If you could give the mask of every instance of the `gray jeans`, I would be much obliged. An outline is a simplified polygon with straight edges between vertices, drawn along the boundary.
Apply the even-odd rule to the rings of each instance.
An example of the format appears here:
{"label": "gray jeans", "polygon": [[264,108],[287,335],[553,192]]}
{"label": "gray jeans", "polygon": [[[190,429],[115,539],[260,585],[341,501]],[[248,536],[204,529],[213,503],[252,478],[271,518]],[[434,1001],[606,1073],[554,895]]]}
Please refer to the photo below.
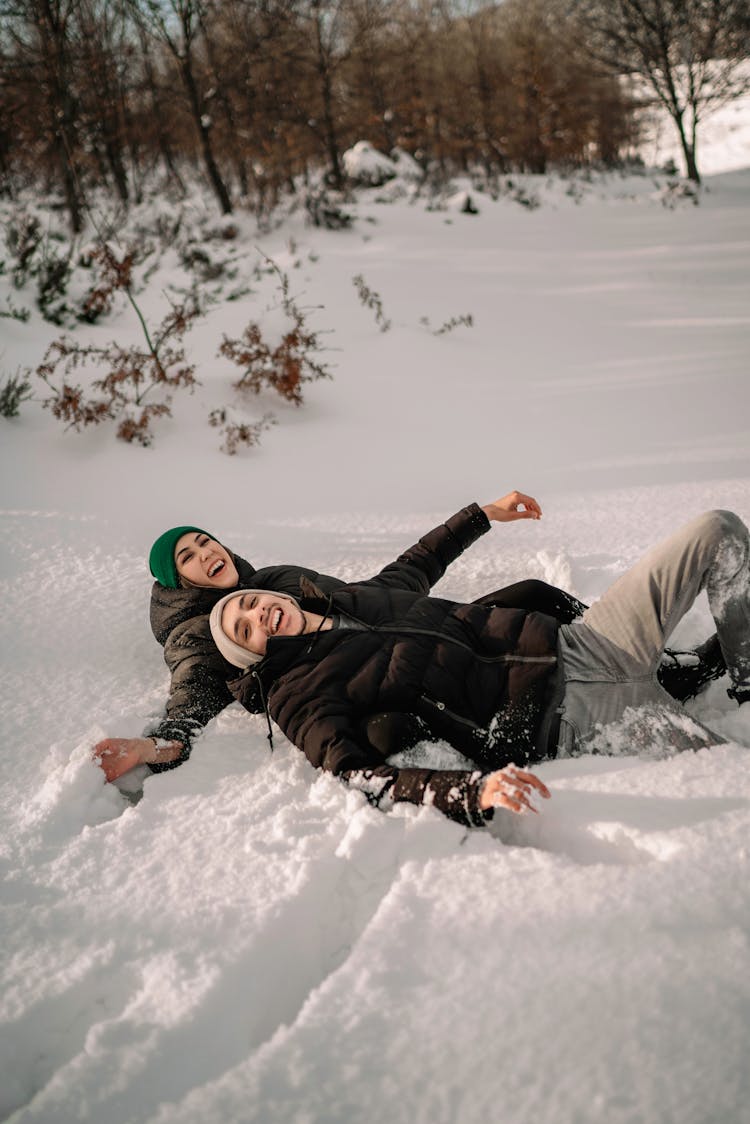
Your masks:
{"label": "gray jeans", "polygon": [[[558,757],[598,748],[604,751],[633,752],[652,746],[655,736],[669,743],[672,751],[705,745],[722,739],[691,718],[659,685],[655,672],[669,636],[702,589],[706,590],[723,655],[734,687],[750,687],[750,539],[744,523],[731,512],[713,511],[700,516],[652,549],[587,610],[580,621],[561,627],[560,643],[565,689],[562,704]],[[619,723],[626,716],[619,732],[602,729],[613,723]],[[622,745],[623,728],[631,745]]]}

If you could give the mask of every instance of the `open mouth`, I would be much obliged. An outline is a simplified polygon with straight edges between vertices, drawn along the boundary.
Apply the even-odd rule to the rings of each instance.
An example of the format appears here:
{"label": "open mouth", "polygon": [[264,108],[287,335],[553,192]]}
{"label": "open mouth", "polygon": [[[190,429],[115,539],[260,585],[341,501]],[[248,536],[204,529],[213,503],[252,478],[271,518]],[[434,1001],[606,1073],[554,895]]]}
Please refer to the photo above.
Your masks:
{"label": "open mouth", "polygon": [[278,608],[271,613],[269,624],[269,628],[271,635],[275,635],[279,628],[283,617],[283,613],[282,609]]}
{"label": "open mouth", "polygon": [[208,571],[208,577],[212,578],[216,576],[224,569],[225,565],[223,560],[219,559],[211,565]]}

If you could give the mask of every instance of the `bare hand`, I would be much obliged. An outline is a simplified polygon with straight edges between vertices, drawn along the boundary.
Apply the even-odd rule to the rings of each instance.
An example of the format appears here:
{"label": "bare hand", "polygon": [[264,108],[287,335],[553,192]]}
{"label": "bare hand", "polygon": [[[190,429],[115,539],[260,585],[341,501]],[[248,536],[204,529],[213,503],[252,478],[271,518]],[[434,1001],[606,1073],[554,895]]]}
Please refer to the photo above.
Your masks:
{"label": "bare hand", "polygon": [[174,761],[179,757],[183,747],[181,742],[165,742],[158,747],[152,738],[111,738],[100,741],[93,749],[94,758],[104,771],[107,781],[111,783],[138,765],[143,764]]}
{"label": "bare hand", "polygon": [[487,505],[482,508],[490,521],[508,522],[523,519],[539,519],[542,514],[541,508],[537,501],[532,497],[517,491],[513,491],[507,495]]}
{"label": "bare hand", "polygon": [[529,799],[532,790],[536,790],[543,798],[548,799],[551,794],[541,780],[532,773],[521,770],[514,765],[509,765],[487,777],[479,797],[479,806],[483,811],[495,807],[503,807],[517,813],[536,812]]}

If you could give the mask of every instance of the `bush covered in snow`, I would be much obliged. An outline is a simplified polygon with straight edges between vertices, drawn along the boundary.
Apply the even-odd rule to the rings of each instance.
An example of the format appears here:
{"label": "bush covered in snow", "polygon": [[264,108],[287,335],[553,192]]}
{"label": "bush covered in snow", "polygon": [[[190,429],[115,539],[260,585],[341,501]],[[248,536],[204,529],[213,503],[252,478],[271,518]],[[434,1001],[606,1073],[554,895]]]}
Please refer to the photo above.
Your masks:
{"label": "bush covered in snow", "polygon": [[377,150],[368,141],[359,141],[343,154],[343,164],[348,179],[353,183],[360,186],[378,186],[394,178],[399,173],[395,162]]}

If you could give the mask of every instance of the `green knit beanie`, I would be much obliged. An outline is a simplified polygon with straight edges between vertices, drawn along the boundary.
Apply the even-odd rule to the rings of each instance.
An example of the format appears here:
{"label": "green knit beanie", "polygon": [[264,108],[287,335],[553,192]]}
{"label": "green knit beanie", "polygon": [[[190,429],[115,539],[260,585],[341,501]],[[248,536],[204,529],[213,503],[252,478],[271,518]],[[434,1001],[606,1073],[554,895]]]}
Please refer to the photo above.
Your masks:
{"label": "green knit beanie", "polygon": [[206,534],[210,538],[214,537],[202,529],[192,526],[179,526],[171,529],[162,534],[154,543],[151,549],[149,557],[149,564],[150,572],[159,583],[165,587],[175,589],[179,587],[179,580],[174,555],[175,547],[179,539],[185,534],[191,532]]}

